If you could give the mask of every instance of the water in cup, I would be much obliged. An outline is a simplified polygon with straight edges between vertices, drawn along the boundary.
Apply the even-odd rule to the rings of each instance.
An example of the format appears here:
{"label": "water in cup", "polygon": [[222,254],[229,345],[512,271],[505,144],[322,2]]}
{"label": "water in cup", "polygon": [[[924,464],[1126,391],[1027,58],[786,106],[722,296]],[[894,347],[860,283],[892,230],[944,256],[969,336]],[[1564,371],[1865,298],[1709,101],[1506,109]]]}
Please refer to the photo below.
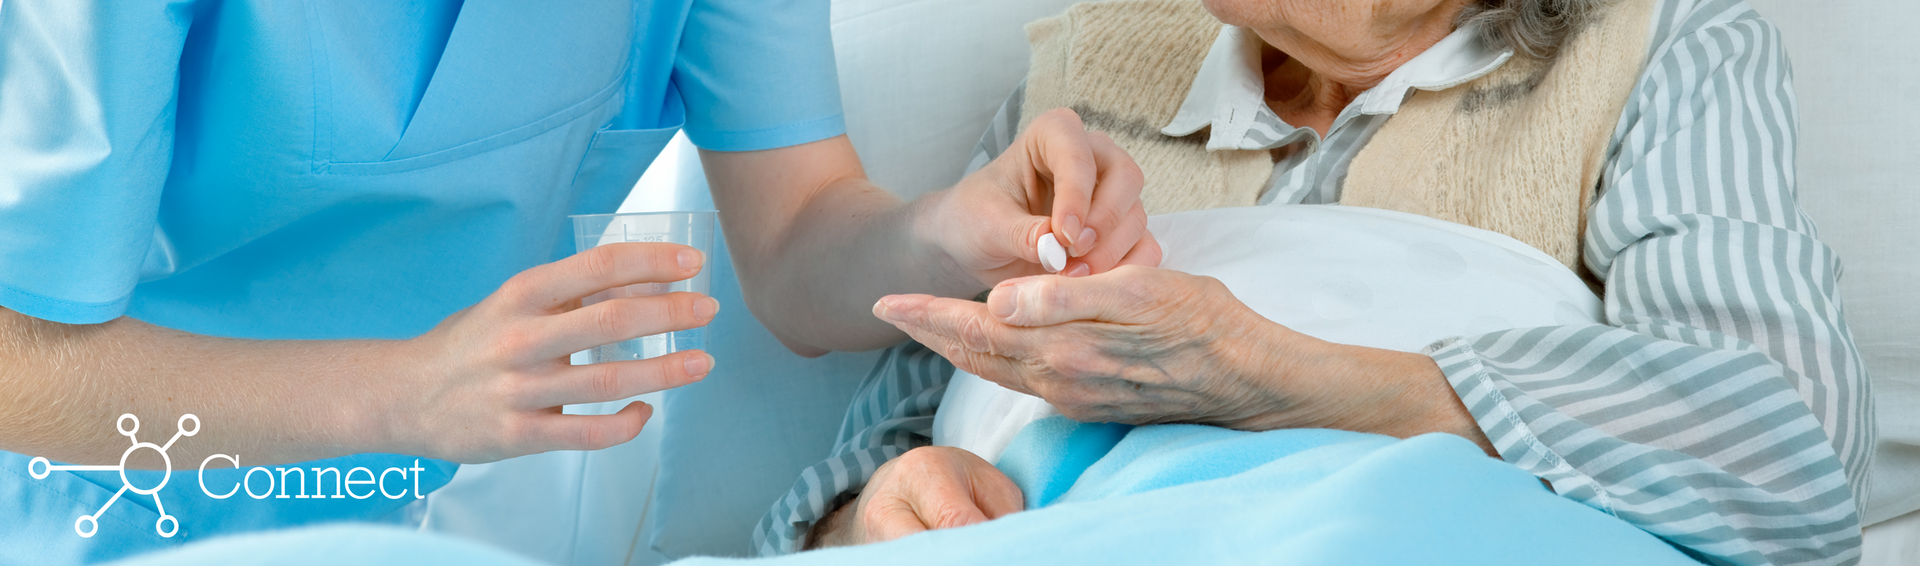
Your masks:
{"label": "water in cup", "polygon": [[[698,249],[709,258],[709,264],[695,277],[678,282],[642,283],[596,293],[582,300],[584,306],[615,298],[652,296],[675,292],[709,293],[709,276],[715,213],[711,211],[662,212],[574,216],[577,252],[601,245],[626,242],[665,242],[685,245]],[[647,359],[678,351],[704,348],[704,327],[648,336],[593,348],[586,352],[586,363]]]}

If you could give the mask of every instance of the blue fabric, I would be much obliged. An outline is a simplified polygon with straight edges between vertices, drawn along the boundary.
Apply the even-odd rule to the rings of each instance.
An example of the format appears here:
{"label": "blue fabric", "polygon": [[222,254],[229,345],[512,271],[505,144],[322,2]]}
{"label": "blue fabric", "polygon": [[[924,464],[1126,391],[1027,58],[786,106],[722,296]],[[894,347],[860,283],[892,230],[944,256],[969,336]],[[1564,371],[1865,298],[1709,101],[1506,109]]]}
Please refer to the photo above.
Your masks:
{"label": "blue fabric", "polygon": [[[125,485],[117,471],[56,472],[40,479],[31,478],[27,456],[0,451],[0,499],[9,505],[0,519],[7,527],[0,536],[0,564],[74,564],[107,561],[233,533],[347,521],[404,523],[409,517],[399,510],[450,481],[458,465],[429,459],[387,454],[366,454],[294,464],[261,466],[245,487],[241,483],[253,465],[242,457],[240,469],[225,460],[214,460],[201,475],[198,462],[172,461],[172,471],[128,471]],[[333,473],[319,478],[313,468],[334,469],[343,475],[360,466],[377,476],[389,468],[407,469],[419,465],[417,492],[412,471],[394,475],[385,486],[392,498],[378,493],[378,484],[352,486],[348,494],[369,496],[332,498],[345,479]],[[92,537],[79,537],[74,524],[82,515],[99,515]],[[161,510],[175,519],[177,529],[171,537],[161,537],[157,530]],[[165,483],[157,494],[115,493],[127,484],[144,489]],[[285,485],[280,485],[281,468],[302,467],[301,473],[287,472]],[[166,438],[155,440],[141,437],[141,441],[164,443]],[[297,498],[318,493],[327,498]],[[232,495],[220,500],[207,494]]]}
{"label": "blue fabric", "polygon": [[[1407,440],[1340,431],[1300,430],[1249,433],[1192,425],[1161,425],[1126,429],[1103,425],[1080,425],[1058,418],[1028,426],[1007,452],[1025,458],[1010,475],[1032,479],[1078,476],[1070,491],[1045,506],[971,527],[926,533],[883,544],[802,553],[760,561],[772,564],[1273,564],[1678,565],[1698,564],[1663,542],[1609,515],[1549,493],[1535,478],[1450,435],[1428,435]],[[501,552],[476,554],[442,539],[359,529],[316,531],[216,542],[137,562],[144,565],[205,564],[236,557],[279,564],[329,564],[349,555],[387,563],[445,563],[435,553],[452,552],[472,564],[519,564]],[[675,563],[685,565],[732,563],[730,559],[696,558]],[[1052,452],[1058,469],[1033,456]],[[1105,453],[1089,464],[1077,456]]]}
{"label": "blue fabric", "polygon": [[[204,335],[262,339],[409,339],[486,296],[512,274],[573,253],[567,214],[612,213],[673,133],[684,127],[697,145],[723,151],[757,150],[810,142],[843,133],[826,0],[583,0],[561,4],[499,0],[288,2],[273,0],[7,0],[0,7],[0,307],[62,323],[97,323],[123,316]],[[121,536],[80,539],[71,532],[75,517],[95,512],[119,484],[115,474],[58,472],[43,481],[25,478],[24,456],[0,453],[0,548],[56,563],[90,561],[211,535],[337,520],[373,520],[392,512],[384,503],[210,500],[189,482],[171,483],[161,494],[183,535],[159,540],[140,504],[117,503],[102,520],[146,525]],[[409,465],[412,457],[366,455],[302,467]],[[455,466],[422,461],[443,482]]]}
{"label": "blue fabric", "polygon": [[[793,482],[799,469],[776,464],[808,461],[833,450],[833,434],[863,378],[877,365],[881,352],[834,352],[818,358],[802,358],[784,347],[750,312],[738,281],[725,234],[715,234],[710,294],[722,305],[716,317],[706,328],[707,352],[722,361],[700,382],[667,391],[655,422],[669,432],[661,440],[658,475],[640,543],[669,558],[697,555],[749,555],[751,526]],[[681,194],[695,200],[687,207],[713,207],[704,179],[696,174],[698,185],[683,187]],[[767,379],[775,376],[806,375],[818,378]]]}
{"label": "blue fabric", "polygon": [[1034,422],[1023,428],[1004,451],[996,464],[1024,492],[1027,509],[1036,509],[1050,505],[1067,493],[1087,470],[1100,461],[1125,438],[1133,427],[1119,424],[1085,424],[1062,418],[1050,418]]}
{"label": "blue fabric", "polygon": [[[785,564],[983,564],[987,563],[1212,564],[1696,564],[1679,551],[1611,516],[1552,494],[1534,477],[1488,456],[1471,443],[1451,435],[1427,435],[1403,441],[1376,435],[1324,430],[1289,430],[1249,433],[1195,425],[1161,425],[1132,428],[1112,443],[1113,425],[1082,425],[1057,417],[1029,425],[1010,446],[1000,465],[1027,490],[1065,476],[1078,476],[1070,490],[1039,508],[972,527],[927,533],[877,545],[796,554],[773,560]],[[1105,452],[1096,462],[1085,466],[1087,452]],[[699,558],[679,564],[719,562]]]}
{"label": "blue fabric", "polygon": [[405,338],[421,333],[455,310],[471,305],[513,273],[572,252],[565,215],[612,212],[663,145],[682,124],[696,145],[723,151],[757,150],[814,141],[843,133],[826,1],[704,0],[582,0],[565,6],[503,0],[375,2],[8,0],[0,12],[0,287],[0,306],[61,323],[93,323],[125,315],[195,333],[254,338]]}
{"label": "blue fabric", "polygon": [[151,554],[113,563],[118,566],[138,566],[254,564],[335,566],[354,564],[402,564],[413,566],[537,566],[541,563],[476,543],[450,537],[391,528],[339,525],[283,532],[236,536],[165,552]]}

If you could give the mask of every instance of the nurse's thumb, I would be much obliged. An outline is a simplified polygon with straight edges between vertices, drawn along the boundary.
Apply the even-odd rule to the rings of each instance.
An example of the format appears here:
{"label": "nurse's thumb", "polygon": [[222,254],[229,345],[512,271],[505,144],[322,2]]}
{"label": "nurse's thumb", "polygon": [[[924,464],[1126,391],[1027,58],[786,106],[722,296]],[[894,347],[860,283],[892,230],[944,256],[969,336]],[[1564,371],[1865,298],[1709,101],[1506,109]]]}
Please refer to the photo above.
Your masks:
{"label": "nurse's thumb", "polygon": [[1025,216],[1014,222],[1005,233],[1003,241],[1006,248],[1002,252],[1032,264],[1039,265],[1041,260],[1038,250],[1040,239],[1051,231],[1053,221],[1047,216]]}

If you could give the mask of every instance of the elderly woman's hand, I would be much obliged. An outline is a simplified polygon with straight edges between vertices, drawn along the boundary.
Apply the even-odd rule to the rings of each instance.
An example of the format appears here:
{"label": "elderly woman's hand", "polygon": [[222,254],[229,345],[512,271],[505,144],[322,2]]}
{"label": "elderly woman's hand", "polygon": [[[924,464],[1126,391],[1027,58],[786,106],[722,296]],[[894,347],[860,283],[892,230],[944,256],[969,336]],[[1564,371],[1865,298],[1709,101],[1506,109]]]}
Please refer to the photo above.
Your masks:
{"label": "elderly woman's hand", "polygon": [[1142,424],[1180,422],[1211,424],[1245,430],[1288,428],[1329,428],[1405,436],[1437,431],[1454,433],[1488,445],[1435,364],[1423,355],[1328,343],[1269,321],[1238,300],[1216,279],[1155,268],[1123,266],[1107,273],[1079,278],[1036,276],[1009,280],[995,287],[987,304],[919,295],[888,296],[875,305],[875,313],[947,357],[958,367],[1009,388],[1039,396],[1074,420]]}
{"label": "elderly woman's hand", "polygon": [[832,512],[815,526],[808,540],[808,549],[882,542],[929,530],[961,527],[998,518],[1024,509],[1024,499],[1021,492],[1005,474],[978,456],[959,448],[928,446],[914,449],[882,465],[855,500]]}

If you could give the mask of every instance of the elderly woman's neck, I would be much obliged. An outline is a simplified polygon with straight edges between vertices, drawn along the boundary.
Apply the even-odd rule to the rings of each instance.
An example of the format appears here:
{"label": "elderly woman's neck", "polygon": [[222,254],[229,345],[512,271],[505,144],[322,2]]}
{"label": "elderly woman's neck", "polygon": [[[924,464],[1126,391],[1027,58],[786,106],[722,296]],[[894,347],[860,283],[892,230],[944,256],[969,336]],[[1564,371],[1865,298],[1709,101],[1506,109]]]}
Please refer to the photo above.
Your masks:
{"label": "elderly woman's neck", "polygon": [[1327,135],[1332,124],[1343,109],[1369,87],[1360,87],[1333,80],[1326,75],[1313,72],[1296,59],[1281,55],[1279,63],[1266,73],[1266,103],[1282,120],[1296,127],[1313,129],[1323,137]]}
{"label": "elderly woman's neck", "polygon": [[1364,21],[1325,30],[1317,26],[1280,26],[1252,29],[1269,46],[1262,50],[1262,64],[1266,79],[1265,94],[1268,104],[1281,118],[1294,126],[1312,128],[1325,137],[1338,114],[1363,92],[1380,84],[1387,76],[1452,33],[1455,21],[1467,4],[1467,0],[1444,0],[1424,5],[1427,9],[1407,11],[1375,10]]}

